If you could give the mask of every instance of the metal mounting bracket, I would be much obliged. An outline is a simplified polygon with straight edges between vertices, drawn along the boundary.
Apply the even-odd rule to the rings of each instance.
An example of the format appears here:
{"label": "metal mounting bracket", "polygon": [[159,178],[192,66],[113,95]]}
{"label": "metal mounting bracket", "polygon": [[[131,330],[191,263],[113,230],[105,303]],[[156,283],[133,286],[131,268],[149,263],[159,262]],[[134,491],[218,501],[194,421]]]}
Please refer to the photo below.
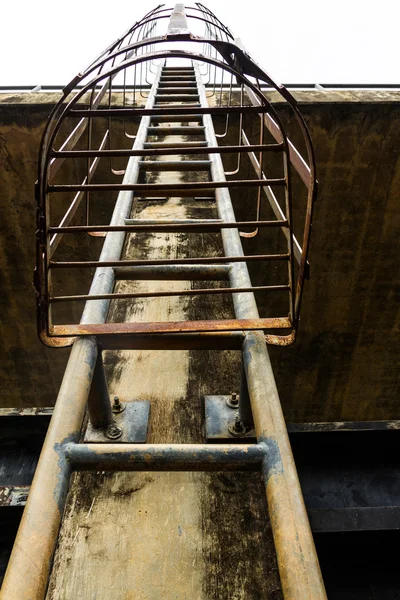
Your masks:
{"label": "metal mounting bracket", "polygon": [[[150,409],[150,405],[149,401],[126,401],[124,404],[124,410],[113,414],[115,425],[122,430],[122,435],[116,439],[112,439],[112,443],[145,443],[147,438],[147,433]],[[96,429],[89,423],[84,438],[84,442],[89,443],[110,443],[110,437],[107,437],[105,429]]]}
{"label": "metal mounting bracket", "polygon": [[243,433],[231,434],[232,426],[234,423],[238,408],[231,405],[231,396],[227,395],[205,396],[205,432],[207,442],[228,442],[232,443],[233,439],[236,442],[248,442],[256,439],[254,428]]}

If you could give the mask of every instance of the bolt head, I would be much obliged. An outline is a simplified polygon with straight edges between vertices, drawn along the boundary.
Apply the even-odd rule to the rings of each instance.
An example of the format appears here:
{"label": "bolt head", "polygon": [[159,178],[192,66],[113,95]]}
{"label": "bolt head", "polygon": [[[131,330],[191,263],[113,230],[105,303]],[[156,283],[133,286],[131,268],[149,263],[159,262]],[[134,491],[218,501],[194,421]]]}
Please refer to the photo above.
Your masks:
{"label": "bolt head", "polygon": [[226,403],[228,407],[233,408],[237,408],[239,404],[239,399],[237,394],[233,392],[232,392],[230,396],[227,399]]}
{"label": "bolt head", "polygon": [[108,427],[105,434],[107,438],[112,439],[117,439],[121,437],[123,432],[121,428],[117,426],[115,422],[108,426]]}
{"label": "bolt head", "polygon": [[119,397],[115,396],[113,402],[113,404],[112,409],[113,413],[120,413],[124,411],[125,409],[125,405],[120,401]]}
{"label": "bolt head", "polygon": [[247,430],[245,426],[241,421],[238,412],[236,412],[234,416],[234,420],[228,426],[228,431],[231,436],[236,437],[243,437],[247,432]]}

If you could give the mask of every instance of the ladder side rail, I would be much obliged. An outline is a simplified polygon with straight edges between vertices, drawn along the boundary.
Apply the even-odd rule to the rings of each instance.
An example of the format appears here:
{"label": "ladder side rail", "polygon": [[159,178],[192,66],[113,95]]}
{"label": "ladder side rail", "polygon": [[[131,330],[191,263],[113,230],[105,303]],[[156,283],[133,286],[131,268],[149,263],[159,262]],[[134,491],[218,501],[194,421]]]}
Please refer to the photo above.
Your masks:
{"label": "ladder side rail", "polygon": [[[268,455],[264,461],[263,474],[281,581],[285,599],[314,600],[327,598],[313,539],[278,393],[264,336],[261,332],[249,332],[244,335],[243,356],[258,444],[265,443],[268,448]],[[235,316],[239,319],[251,318],[256,320],[259,316],[254,294],[250,293],[233,294]],[[216,198],[219,218],[223,221],[235,221],[235,216],[228,188],[216,189]],[[238,229],[221,230],[225,254],[244,255]],[[229,275],[231,287],[252,287],[246,263],[232,263]],[[220,181],[224,179],[224,169],[220,154],[210,154],[212,178]],[[204,115],[205,135],[210,146],[217,145],[211,115]],[[195,63],[199,93],[202,107],[207,105],[206,94],[198,67]]]}
{"label": "ladder side rail", "polygon": [[[61,520],[66,500],[72,470],[64,454],[64,446],[66,442],[78,442],[79,437],[98,353],[97,343],[94,337],[76,340],[73,346],[48,431],[39,460],[3,582],[0,599],[5,600],[19,600],[26,598],[33,600],[44,600]],[[110,300],[87,302],[82,318],[82,322],[105,322]],[[125,232],[114,232],[108,234],[103,246],[101,256],[117,259],[122,251],[125,236]],[[114,284],[114,269],[96,269],[91,288],[92,293],[111,291]],[[133,195],[129,192],[122,192],[118,197],[111,221],[115,224],[123,224],[130,211]],[[144,143],[150,118],[145,116],[140,126],[141,130],[134,143],[135,148]],[[125,178],[137,176],[139,157],[131,157],[128,163]],[[162,67],[161,63],[147,102],[149,109],[153,104]]]}

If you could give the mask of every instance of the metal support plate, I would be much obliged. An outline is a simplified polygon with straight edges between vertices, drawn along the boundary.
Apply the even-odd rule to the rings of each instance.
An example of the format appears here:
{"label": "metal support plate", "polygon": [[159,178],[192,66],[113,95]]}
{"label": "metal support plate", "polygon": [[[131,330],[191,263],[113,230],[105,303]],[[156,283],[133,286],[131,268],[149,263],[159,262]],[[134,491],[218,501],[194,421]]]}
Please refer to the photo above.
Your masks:
{"label": "metal support plate", "polygon": [[239,408],[232,408],[226,403],[230,399],[230,395],[219,395],[217,396],[205,396],[205,426],[206,440],[209,442],[228,442],[232,443],[232,441],[238,442],[243,441],[248,442],[256,439],[254,430],[251,430],[240,436],[233,436],[229,431],[228,427],[234,420],[235,415]]}
{"label": "metal support plate", "polygon": [[124,401],[125,409],[121,412],[113,415],[116,425],[121,428],[123,432],[120,438],[112,440],[105,435],[105,430],[96,429],[89,423],[85,435],[84,442],[93,443],[145,443],[147,438],[147,433],[150,409],[150,405],[149,401]]}

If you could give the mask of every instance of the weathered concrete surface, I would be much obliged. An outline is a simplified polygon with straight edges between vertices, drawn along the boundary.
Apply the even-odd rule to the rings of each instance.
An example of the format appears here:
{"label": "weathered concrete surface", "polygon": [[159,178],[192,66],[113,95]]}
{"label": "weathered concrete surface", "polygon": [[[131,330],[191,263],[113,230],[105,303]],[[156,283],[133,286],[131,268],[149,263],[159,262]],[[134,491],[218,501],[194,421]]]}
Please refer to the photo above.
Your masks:
{"label": "weathered concrete surface", "polygon": [[[278,385],[286,416],[290,420],[399,419],[398,330],[398,296],[399,270],[398,251],[400,168],[398,156],[400,135],[400,92],[359,91],[295,92],[310,127],[316,151],[320,192],[316,207],[310,259],[312,266],[311,279],[306,285],[299,338],[293,349],[270,349]],[[41,405],[52,404],[55,400],[67,355],[66,351],[45,350],[36,339],[34,295],[31,283],[34,255],[35,208],[33,194],[39,136],[55,95],[38,93],[0,96],[0,141],[4,167],[0,176],[1,211],[3,215],[0,259],[2,267],[2,295],[1,330],[5,355],[0,367],[3,384],[2,406]]]}
{"label": "weathered concrete surface", "polygon": [[36,211],[34,195],[34,183],[37,176],[37,160],[39,140],[50,106],[46,105],[24,105],[0,106],[0,153],[2,166],[0,173],[1,232],[0,237],[1,301],[0,325],[2,344],[2,358],[0,362],[0,377],[2,381],[2,406],[37,406],[54,404],[69,351],[50,351],[42,346],[36,336],[35,297],[33,286],[33,274],[35,245]]}
{"label": "weathered concrete surface", "polygon": [[333,105],[320,104],[303,106],[302,110],[310,127],[317,160],[317,172],[320,182],[319,199],[315,206],[314,223],[311,245],[311,279],[306,283],[299,336],[296,345],[286,350],[272,349],[271,354],[278,387],[286,416],[289,421],[359,420],[400,418],[399,338],[400,312],[399,294],[400,274],[399,248],[400,212],[400,105],[346,103]]}

